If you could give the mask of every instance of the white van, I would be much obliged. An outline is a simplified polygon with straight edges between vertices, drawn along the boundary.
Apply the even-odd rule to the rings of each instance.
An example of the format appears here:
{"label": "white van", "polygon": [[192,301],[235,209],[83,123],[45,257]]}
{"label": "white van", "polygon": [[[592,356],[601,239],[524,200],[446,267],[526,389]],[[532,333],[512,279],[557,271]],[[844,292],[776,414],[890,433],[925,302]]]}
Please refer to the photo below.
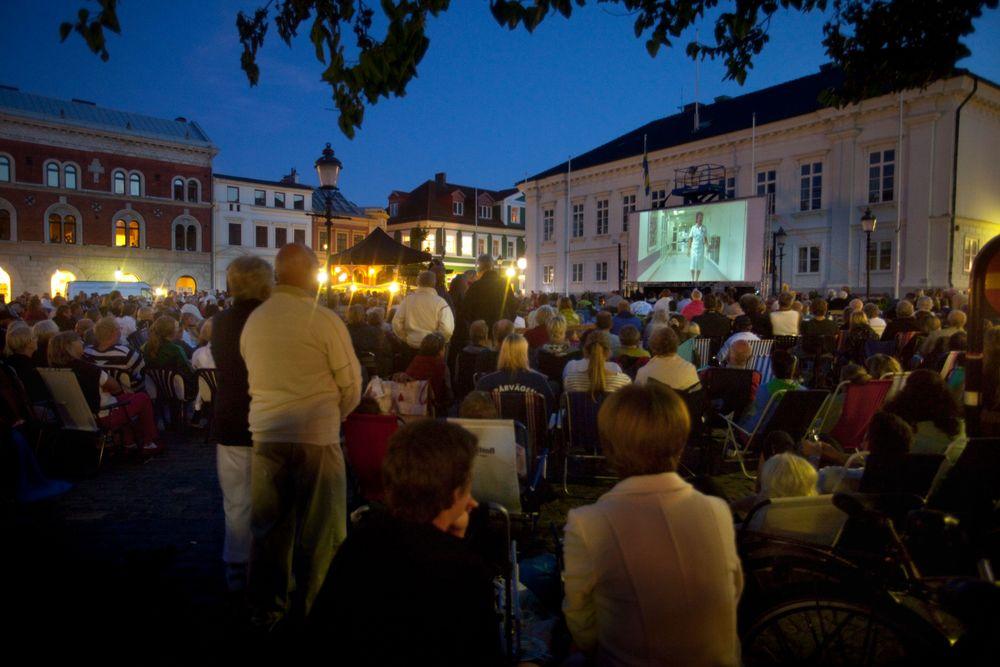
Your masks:
{"label": "white van", "polygon": [[77,280],[67,283],[67,298],[72,299],[78,294],[82,293],[88,296],[94,293],[105,295],[116,290],[124,297],[133,296],[141,297],[151,301],[154,293],[148,283],[142,282],[92,281],[85,281]]}

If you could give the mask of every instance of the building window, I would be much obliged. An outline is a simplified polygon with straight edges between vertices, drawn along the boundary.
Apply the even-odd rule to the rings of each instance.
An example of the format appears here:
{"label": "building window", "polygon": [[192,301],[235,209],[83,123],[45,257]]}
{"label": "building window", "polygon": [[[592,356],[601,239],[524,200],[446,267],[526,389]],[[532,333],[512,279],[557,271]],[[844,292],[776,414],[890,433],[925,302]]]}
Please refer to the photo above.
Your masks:
{"label": "building window", "polygon": [[966,272],[971,272],[975,258],[980,249],[981,241],[977,238],[965,237],[964,241],[963,262],[963,270]]}
{"label": "building window", "polygon": [[336,235],[336,252],[341,252],[347,249],[348,245],[348,234],[346,233],[338,232]]}
{"label": "building window", "polygon": [[0,155],[0,182],[7,182],[11,181],[11,163],[9,157]]}
{"label": "building window", "polygon": [[459,201],[455,201],[453,204],[453,215],[460,216],[464,215],[464,202]]}
{"label": "building window", "polygon": [[59,166],[55,163],[49,163],[46,167],[46,185],[49,187],[59,187]]}
{"label": "building window", "polygon": [[599,282],[606,282],[608,275],[608,264],[605,260],[605,262],[597,262],[595,265],[596,269],[595,274],[595,280]]}
{"label": "building window", "polygon": [[515,257],[515,240],[508,240],[506,245],[507,247],[506,258],[511,259]]}
{"label": "building window", "polygon": [[187,251],[197,251],[198,247],[197,238],[198,234],[196,225],[191,224],[186,227],[186,242],[185,246]]}
{"label": "building window", "polygon": [[228,223],[228,242],[230,246],[242,246],[242,225],[239,223]]}
{"label": "building window", "polygon": [[719,187],[723,189],[725,198],[727,199],[731,199],[735,198],[736,179],[735,176],[730,176],[719,179],[718,183]]}
{"label": "building window", "polygon": [[113,194],[125,195],[125,186],[126,180],[125,173],[121,171],[115,171],[113,175]]}
{"label": "building window", "polygon": [[551,285],[554,281],[554,266],[550,265],[543,266],[543,271],[542,280],[543,284],[547,284]]}
{"label": "building window", "polygon": [[[0,241],[7,241],[11,240],[11,217],[10,212],[4,209],[0,209]],[[5,295],[9,298],[9,293]]]}
{"label": "building window", "polygon": [[120,219],[115,222],[115,241],[114,245],[117,247],[124,247],[127,242],[127,226],[125,220]]}
{"label": "building window", "polygon": [[464,233],[461,238],[461,256],[472,256],[473,252],[473,235],[468,233]]}
{"label": "building window", "polygon": [[192,276],[182,276],[175,282],[175,291],[188,294],[193,294],[196,290],[197,286],[196,282]]}
{"label": "building window", "polygon": [[481,256],[481,255],[486,254],[486,238],[479,238],[477,244],[477,254]]}
{"label": "building window", "polygon": [[800,211],[817,210],[821,209],[822,178],[822,163],[820,162],[801,164],[800,171]]}
{"label": "building window", "polygon": [[174,230],[174,250],[184,250],[184,225],[175,225]]}
{"label": "building window", "polygon": [[457,253],[457,241],[456,232],[445,232],[445,254],[448,256],[455,256]]}
{"label": "building window", "polygon": [[891,270],[892,262],[892,241],[878,241],[871,243],[868,255],[868,269],[874,271],[887,271]]}
{"label": "building window", "polygon": [[129,195],[135,197],[141,196],[141,176],[137,173],[132,173],[129,177]]}
{"label": "building window", "polygon": [[306,233],[304,229],[294,229],[293,232],[293,238],[295,243],[305,245],[306,239]]}
{"label": "building window", "polygon": [[258,248],[268,248],[268,227],[259,225],[255,227],[255,246]]}
{"label": "building window", "polygon": [[[173,197],[174,200],[183,201],[184,197],[184,181],[180,178],[175,178],[172,183]],[[229,201],[238,201],[238,189],[234,188],[229,188],[230,192],[230,197]],[[232,191],[236,189],[236,198],[232,199]]]}
{"label": "building window", "polygon": [[499,258],[501,254],[501,245],[499,239],[494,239],[492,242],[492,253],[494,258]]}
{"label": "building window", "polygon": [[264,207],[266,206],[266,191],[261,189],[254,189],[254,202],[255,206]]}
{"label": "building window", "polygon": [[606,235],[609,231],[609,200],[605,199],[599,199],[596,203],[596,235]]}
{"label": "building window", "polygon": [[522,207],[512,207],[508,206],[508,224],[520,225],[522,221],[521,217]]}
{"label": "building window", "polygon": [[551,241],[554,236],[554,209],[543,209],[543,241]]}
{"label": "building window", "polygon": [[275,248],[281,248],[287,244],[287,229],[279,227],[275,229]]}
{"label": "building window", "polygon": [[399,206],[397,202],[391,202],[388,209],[390,217],[397,217],[399,212]]}
{"label": "building window", "polygon": [[869,154],[869,172],[868,199],[869,203],[889,202],[894,200],[894,168],[895,152],[892,148],[884,151],[875,151]]}
{"label": "building window", "polygon": [[818,274],[820,270],[820,246],[804,246],[798,248],[798,274]]}
{"label": "building window", "polygon": [[285,199],[285,193],[275,192],[274,195],[274,208],[286,208]]}
{"label": "building window", "polygon": [[664,208],[666,203],[667,195],[666,189],[663,188],[659,189],[651,190],[651,204],[652,208],[657,209]]}
{"label": "building window", "polygon": [[583,281],[584,265],[583,263],[573,263],[572,266],[571,281],[574,283],[580,283]]}
{"label": "building window", "polygon": [[54,243],[77,244],[76,225],[76,220],[75,216],[70,214],[62,215],[54,213],[49,216],[49,242]]}
{"label": "building window", "polygon": [[572,238],[579,238],[583,236],[584,232],[584,203],[573,204],[572,209]]}
{"label": "building window", "polygon": [[481,205],[479,208],[479,218],[488,220],[492,218],[492,207],[490,206]]}
{"label": "building window", "polygon": [[187,201],[192,202],[199,202],[199,186],[198,181],[194,179],[190,179],[187,183]]}
{"label": "building window", "polygon": [[[234,186],[227,186],[227,201],[230,203],[239,203],[239,188]],[[175,192],[176,190],[176,184],[179,180],[175,182]]]}
{"label": "building window", "polygon": [[636,194],[628,194],[622,196],[622,231],[624,232],[628,231],[628,226],[629,214],[636,210]]}
{"label": "building window", "polygon": [[365,239],[363,234],[354,234],[353,236],[353,240],[352,247],[358,244]]}
{"label": "building window", "polygon": [[767,198],[767,213],[773,215],[775,211],[776,170],[765,170],[757,172],[756,179],[756,192],[757,196],[763,196]]}
{"label": "building window", "polygon": [[293,197],[293,209],[298,210],[304,210],[304,195],[299,194],[295,194]]}
{"label": "building window", "polygon": [[324,230],[320,230],[318,235],[319,241],[319,245],[320,249],[324,252],[328,250],[328,235],[325,229]]}

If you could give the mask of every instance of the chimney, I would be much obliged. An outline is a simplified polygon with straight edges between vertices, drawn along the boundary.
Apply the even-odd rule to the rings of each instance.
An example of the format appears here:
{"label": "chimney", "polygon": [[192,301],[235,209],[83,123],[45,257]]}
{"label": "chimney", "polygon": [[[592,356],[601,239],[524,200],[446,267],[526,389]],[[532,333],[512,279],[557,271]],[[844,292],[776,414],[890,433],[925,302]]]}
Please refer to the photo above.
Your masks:
{"label": "chimney", "polygon": [[292,167],[289,174],[282,176],[280,182],[286,184],[298,184],[298,179],[297,170],[293,167]]}
{"label": "chimney", "polygon": [[446,184],[446,172],[439,172],[435,174],[435,183],[440,187],[444,187]]}

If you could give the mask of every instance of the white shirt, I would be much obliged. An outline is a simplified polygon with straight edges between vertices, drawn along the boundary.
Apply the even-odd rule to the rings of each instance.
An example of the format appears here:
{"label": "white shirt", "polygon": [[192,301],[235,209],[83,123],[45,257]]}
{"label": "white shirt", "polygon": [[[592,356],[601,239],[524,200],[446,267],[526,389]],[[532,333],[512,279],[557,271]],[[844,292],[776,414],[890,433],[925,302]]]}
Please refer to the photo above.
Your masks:
{"label": "white shirt", "polygon": [[737,552],[731,512],[724,501],[701,494],[675,473],[627,477],[592,504],[570,510],[565,531],[564,614],[575,644],[587,653],[595,653],[598,665],[740,665],[740,651],[735,610],[744,582]]}
{"label": "white shirt", "polygon": [[135,319],[128,315],[124,315],[121,317],[117,317],[116,320],[121,330],[121,341],[125,341],[127,337],[137,330],[137,324]]}
{"label": "white shirt", "polygon": [[196,316],[199,320],[203,318],[200,311],[196,305],[192,303],[186,303],[181,307],[180,312],[182,315],[188,313]]}
{"label": "white shirt", "polygon": [[691,228],[690,236],[691,246],[691,255],[699,255],[704,254],[707,237],[707,231],[703,224],[701,227],[696,225]]}
{"label": "white shirt", "polygon": [[751,341],[760,340],[760,338],[755,334],[749,331],[745,332],[737,332],[730,336],[722,345],[717,356],[720,361],[726,359],[729,349],[735,341],[744,340]]}
{"label": "white shirt", "polygon": [[642,300],[634,302],[630,305],[630,310],[634,315],[642,317],[648,316],[655,308],[646,301]]}
{"label": "white shirt", "polygon": [[404,341],[412,348],[419,348],[424,338],[431,333],[440,333],[446,341],[450,340],[454,330],[454,316],[446,301],[439,296],[434,287],[418,287],[415,291],[405,297],[398,307],[392,322],[392,330],[399,339]]}
{"label": "white shirt", "polygon": [[[564,367],[563,372],[564,379],[570,373],[586,373],[589,367],[589,361],[585,359],[570,360]],[[606,373],[611,374],[622,373],[621,367],[616,363],[608,361],[605,364]]]}
{"label": "white shirt", "polygon": [[887,325],[886,321],[880,317],[876,317],[869,320],[869,325],[876,334],[880,337],[884,331]]}
{"label": "white shirt", "polygon": [[779,311],[769,313],[773,336],[797,336],[799,333],[799,324],[801,317],[797,311],[791,310]]}
{"label": "white shirt", "polygon": [[249,427],[255,442],[272,442],[329,445],[338,443],[341,420],[359,404],[361,391],[361,370],[346,325],[332,310],[316,305],[313,296],[300,288],[278,284],[267,300],[255,309],[248,319],[240,337],[240,351],[247,365],[250,397]]}
{"label": "white shirt", "polygon": [[668,297],[660,297],[655,303],[653,307],[653,311],[661,310],[665,310],[669,312],[670,308],[671,299]]}
{"label": "white shirt", "polygon": [[636,384],[645,385],[650,378],[654,379],[667,385],[676,390],[685,390],[700,383],[696,367],[676,354],[675,354],[668,356],[654,356],[648,362],[638,369],[636,376]]}

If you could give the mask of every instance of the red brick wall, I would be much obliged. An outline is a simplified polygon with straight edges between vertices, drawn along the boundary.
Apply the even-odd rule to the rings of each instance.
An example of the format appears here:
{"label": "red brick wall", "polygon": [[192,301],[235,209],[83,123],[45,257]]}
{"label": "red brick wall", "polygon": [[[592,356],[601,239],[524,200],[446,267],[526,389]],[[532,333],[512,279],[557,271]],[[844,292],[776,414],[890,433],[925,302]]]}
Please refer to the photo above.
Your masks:
{"label": "red brick wall", "polygon": [[[146,222],[146,244],[151,248],[171,249],[172,245],[172,221],[187,210],[202,226],[202,252],[210,252],[212,247],[211,207],[173,200],[171,184],[173,177],[196,178],[200,182],[202,202],[211,202],[211,167],[200,167],[157,160],[19,142],[3,141],[0,150],[13,156],[15,183],[0,183],[0,196],[9,201],[17,211],[18,240],[44,242],[47,226],[43,218],[47,208],[65,195],[66,202],[79,210],[83,219],[83,240],[88,245],[113,245],[113,215],[126,207],[127,202]],[[43,166],[50,159],[77,164],[80,169],[78,190],[23,188],[20,183],[44,186]],[[119,195],[109,196],[112,191],[112,172],[117,168],[142,171],[144,182],[144,196],[136,198]],[[96,156],[104,170],[95,183],[88,167]],[[27,197],[34,197],[33,205],[26,202]],[[163,197],[162,201],[146,197]],[[99,211],[94,210],[95,203],[101,207]]]}

